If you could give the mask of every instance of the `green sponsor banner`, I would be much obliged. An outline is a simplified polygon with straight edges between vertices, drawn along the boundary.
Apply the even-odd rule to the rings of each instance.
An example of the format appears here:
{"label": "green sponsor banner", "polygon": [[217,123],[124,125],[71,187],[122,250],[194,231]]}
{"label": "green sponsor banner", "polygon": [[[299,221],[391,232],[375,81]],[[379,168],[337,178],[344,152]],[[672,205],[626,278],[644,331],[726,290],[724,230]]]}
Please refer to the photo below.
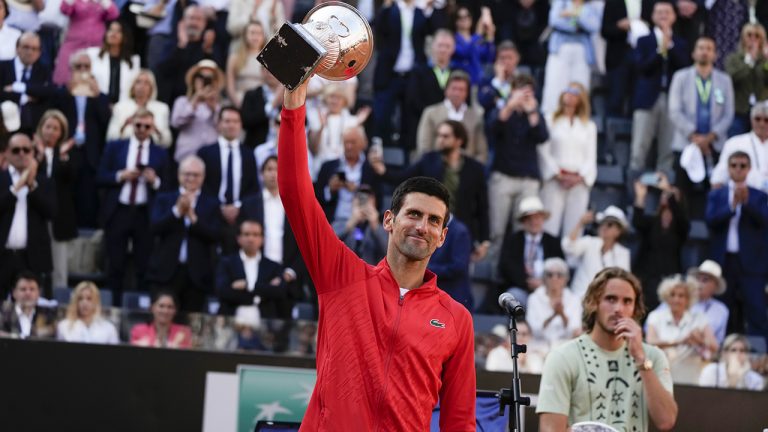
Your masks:
{"label": "green sponsor banner", "polygon": [[308,405],[316,380],[316,371],[313,369],[243,365],[238,367],[239,386],[238,419],[238,432],[252,432],[256,422],[260,420],[300,422]]}

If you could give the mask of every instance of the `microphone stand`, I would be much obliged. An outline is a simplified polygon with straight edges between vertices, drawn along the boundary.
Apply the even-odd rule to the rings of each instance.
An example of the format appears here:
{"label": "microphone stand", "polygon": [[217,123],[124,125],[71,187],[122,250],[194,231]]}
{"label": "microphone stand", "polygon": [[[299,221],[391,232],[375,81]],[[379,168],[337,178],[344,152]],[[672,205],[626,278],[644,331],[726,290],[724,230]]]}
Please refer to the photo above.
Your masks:
{"label": "microphone stand", "polygon": [[513,376],[511,389],[502,388],[499,393],[499,399],[500,407],[499,416],[503,415],[506,406],[510,406],[509,413],[509,432],[522,432],[521,407],[530,405],[530,397],[521,397],[521,387],[518,366],[518,355],[526,352],[528,347],[524,344],[517,344],[517,329],[516,325],[515,314],[509,314],[509,333],[511,345],[511,355],[513,362]]}

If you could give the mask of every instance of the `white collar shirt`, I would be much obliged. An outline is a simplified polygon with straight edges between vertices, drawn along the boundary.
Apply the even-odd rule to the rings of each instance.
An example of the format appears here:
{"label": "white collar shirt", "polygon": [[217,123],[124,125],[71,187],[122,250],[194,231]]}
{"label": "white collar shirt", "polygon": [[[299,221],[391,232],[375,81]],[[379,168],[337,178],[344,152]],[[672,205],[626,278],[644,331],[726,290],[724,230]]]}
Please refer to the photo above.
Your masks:
{"label": "white collar shirt", "polygon": [[21,173],[12,166],[9,166],[8,170],[11,177],[11,184],[10,189],[12,194],[16,195],[16,202],[13,217],[6,241],[5,246],[8,249],[26,249],[28,240],[28,206],[27,199],[29,192],[29,186],[24,186],[18,191],[14,191],[14,185],[20,180]]}
{"label": "white collar shirt", "polygon": [[400,13],[401,25],[401,46],[393,69],[395,72],[402,73],[409,72],[413,67],[415,60],[415,50],[411,38],[413,29],[415,9],[415,4],[408,5],[402,0],[397,0],[396,3]]}
{"label": "white collar shirt", "polygon": [[218,197],[221,203],[226,202],[225,194],[226,194],[228,167],[228,159],[231,150],[233,157],[233,189],[232,194],[234,203],[240,202],[240,190],[242,174],[242,164],[240,148],[240,143],[237,139],[229,141],[220,136],[218,140],[221,164],[221,180]]}
{"label": "white collar shirt", "polygon": [[733,181],[729,181],[728,188],[728,197],[729,205],[734,211],[734,215],[730,218],[727,238],[726,249],[728,253],[739,253],[739,240],[738,227],[741,215],[742,204],[738,204],[734,208],[733,203],[734,191],[735,185]]}
{"label": "white collar shirt", "polygon": [[262,192],[264,211],[264,257],[281,264],[283,263],[283,244],[285,216],[284,208],[281,200],[279,194],[275,195],[265,188]]}
{"label": "white collar shirt", "polygon": [[20,306],[18,304],[14,307],[18,318],[20,330],[20,337],[23,339],[29,338],[31,335],[33,320],[35,312],[33,308],[32,312],[28,315],[24,314]]}
{"label": "white collar shirt", "polygon": [[443,103],[445,107],[447,112],[447,116],[449,120],[458,121],[460,122],[463,121],[465,114],[467,110],[467,104],[463,102],[457,110],[452,103],[446,99],[444,99]]}
{"label": "white collar shirt", "polygon": [[[126,169],[133,169],[137,168],[137,158],[140,143],[136,137],[132,136],[129,141],[129,146],[126,163]],[[146,205],[148,201],[148,186],[144,177],[140,175],[136,186],[135,205]],[[119,198],[120,203],[126,205],[130,205],[130,199],[132,183],[129,181],[125,181],[122,186]],[[145,139],[141,144],[141,156],[140,163],[145,166],[149,165],[150,146],[151,140]]]}
{"label": "white collar shirt", "polygon": [[239,255],[243,263],[246,279],[247,290],[251,292],[255,289],[255,285],[258,279],[260,261],[262,256],[261,252],[258,252],[254,257],[248,257],[243,250],[240,250]]}

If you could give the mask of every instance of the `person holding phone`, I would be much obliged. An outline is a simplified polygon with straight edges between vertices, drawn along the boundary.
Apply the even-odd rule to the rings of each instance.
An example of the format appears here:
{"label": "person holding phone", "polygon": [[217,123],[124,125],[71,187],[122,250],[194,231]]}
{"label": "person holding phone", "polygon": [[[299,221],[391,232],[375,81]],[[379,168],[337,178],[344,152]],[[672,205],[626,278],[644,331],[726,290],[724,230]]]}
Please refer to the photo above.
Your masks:
{"label": "person holding phone", "polygon": [[171,126],[179,130],[174,158],[178,163],[187,156],[194,154],[205,145],[217,141],[218,134],[217,127],[217,119],[218,113],[221,108],[220,94],[225,82],[224,74],[212,60],[202,60],[186,72],[187,94],[178,98],[174,102],[171,114]]}

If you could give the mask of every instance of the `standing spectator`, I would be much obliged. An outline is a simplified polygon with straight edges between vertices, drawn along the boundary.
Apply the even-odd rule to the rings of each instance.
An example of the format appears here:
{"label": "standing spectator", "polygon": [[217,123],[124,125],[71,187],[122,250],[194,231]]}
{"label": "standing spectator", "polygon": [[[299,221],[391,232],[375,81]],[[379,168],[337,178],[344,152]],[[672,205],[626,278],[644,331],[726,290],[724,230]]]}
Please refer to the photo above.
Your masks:
{"label": "standing spectator", "polygon": [[634,272],[642,282],[646,304],[650,308],[655,308],[659,303],[655,288],[659,285],[662,277],[681,273],[683,269],[681,259],[683,247],[688,237],[690,222],[685,209],[682,195],[678,189],[670,185],[665,173],[657,173],[658,182],[650,186],[638,180],[634,182],[635,199],[632,222],[641,243],[633,264]]}
{"label": "standing spectator", "polygon": [[107,140],[126,139],[133,135],[133,115],[140,109],[145,109],[153,113],[155,120],[155,129],[153,133],[153,139],[156,144],[164,148],[169,148],[173,140],[169,124],[170,118],[170,111],[168,105],[161,101],[157,100],[157,84],[153,73],[147,69],[141,69],[131,83],[127,96],[113,106],[112,114],[107,131]]}
{"label": "standing spectator", "polygon": [[[542,285],[545,260],[556,257],[563,258],[564,256],[559,239],[550,235],[542,229],[549,214],[537,196],[533,196],[522,199],[517,214],[517,218],[522,229],[515,232],[511,230],[507,231],[501,249],[498,265],[499,274],[502,281],[501,292],[511,290],[521,303],[525,302],[529,294]],[[499,291],[492,296],[487,296],[486,311],[497,310],[493,305],[489,310],[488,303],[495,305]]]}
{"label": "standing spectator", "polygon": [[703,386],[758,391],[764,390],[765,380],[760,374],[752,369],[749,356],[751,347],[749,341],[743,334],[730,334],[725,340],[721,352],[719,361],[705,366],[698,380],[698,385]]}
{"label": "standing spectator", "polygon": [[37,149],[39,166],[39,170],[53,186],[55,193],[56,212],[51,223],[52,245],[51,245],[53,265],[52,280],[52,286],[56,288],[68,287],[68,273],[69,241],[78,236],[75,210],[74,187],[80,161],[70,153],[75,144],[73,137],[68,139],[68,124],[64,115],[59,110],[48,110],[42,117],[33,141]]}
{"label": "standing spectator", "polygon": [[749,0],[710,0],[705,3],[707,13],[706,34],[714,39],[717,49],[717,58],[715,66],[719,69],[724,69],[727,56],[739,48],[740,34],[743,26],[749,22],[750,8],[750,4]]}
{"label": "standing spectator", "polygon": [[114,324],[102,317],[101,298],[97,287],[93,282],[85,281],[78,284],[73,291],[66,313],[65,319],[59,322],[57,328],[57,339],[68,342],[108,344],[118,344],[120,341]]}
{"label": "standing spectator", "polygon": [[196,2],[201,8],[207,20],[207,28],[213,31],[215,35],[212,48],[212,59],[218,64],[220,68],[226,68],[227,62],[227,58],[230,52],[231,37],[227,30],[228,18],[231,0],[200,0]]}
{"label": "standing spectator", "polygon": [[492,13],[497,28],[496,37],[497,42],[508,40],[514,42],[520,52],[520,63],[528,67],[540,84],[547,55],[547,48],[540,40],[548,24],[550,2],[543,0],[514,0],[496,2],[500,9],[499,13]]}
{"label": "standing spectator", "polygon": [[228,98],[234,106],[240,108],[243,102],[244,94],[249,90],[261,86],[265,82],[263,66],[258,62],[257,57],[266,43],[265,31],[261,23],[256,21],[248,23],[243,31],[239,46],[228,56],[226,71],[226,90]]}
{"label": "standing spectator", "polygon": [[152,141],[151,136],[154,126],[153,113],[140,109],[134,116],[133,124],[134,132],[130,139],[113,141],[107,145],[99,169],[97,180],[104,190],[101,218],[105,232],[106,256],[108,260],[108,285],[113,293],[116,307],[121,305],[129,240],[132,246],[133,266],[135,273],[135,284],[137,289],[145,289],[144,282],[151,250],[150,215],[151,204],[156,193],[167,179],[168,161],[166,152]]}
{"label": "standing spectator", "polygon": [[549,24],[553,30],[549,38],[548,46],[549,54],[546,65],[542,101],[542,111],[549,114],[555,110],[559,96],[570,82],[579,82],[589,91],[591,70],[596,62],[594,48],[592,42],[592,34],[600,30],[601,20],[601,13],[597,6],[590,0],[555,0],[552,5],[549,16]]}
{"label": "standing spectator", "polygon": [[[0,311],[0,335],[24,339],[33,338],[49,338],[55,336],[55,317],[56,313],[54,309],[38,305],[40,297],[40,284],[38,278],[34,273],[27,271],[21,271],[13,282],[12,302],[5,302]],[[7,298],[7,293],[4,293],[3,298]]]}
{"label": "standing spectator", "polygon": [[69,26],[58,53],[53,76],[54,84],[64,85],[70,80],[70,72],[67,62],[73,52],[83,49],[98,46],[104,36],[107,22],[117,19],[119,15],[119,11],[112,0],[64,0],[61,4],[61,11],[70,18]]}
{"label": "standing spectator", "polygon": [[91,47],[86,50],[91,58],[92,72],[99,86],[100,92],[107,95],[111,104],[116,104],[120,100],[128,98],[132,84],[140,72],[140,57],[133,53],[131,34],[126,34],[127,30],[120,21],[113,21],[108,25],[101,47]]}
{"label": "standing spectator", "polygon": [[766,70],[766,31],[760,24],[745,24],[741,31],[741,37],[738,50],[728,51],[725,65],[725,69],[733,81],[735,115],[728,133],[729,137],[749,132],[749,118],[750,108],[767,97],[766,87],[768,83],[768,74]]}
{"label": "standing spectator", "polygon": [[473,17],[469,9],[465,7],[458,7],[455,16],[455,51],[452,57],[451,68],[461,70],[468,74],[473,86],[479,85],[483,76],[484,70],[487,65],[493,64],[495,56],[495,47],[494,43],[495,31],[493,24],[483,21],[477,21],[474,33],[472,27],[474,23]]}
{"label": "standing spectator", "polygon": [[488,147],[485,137],[483,115],[481,111],[468,105],[471,91],[470,77],[464,71],[453,71],[450,76],[445,88],[445,97],[443,101],[427,107],[424,111],[419,122],[417,136],[417,155],[421,156],[427,152],[434,150],[438,126],[447,120],[460,121],[468,133],[467,139],[463,146],[463,152],[484,164],[488,159]]}
{"label": "standing spectator", "polygon": [[540,115],[537,101],[534,95],[534,83],[532,77],[525,75],[515,77],[511,88],[512,93],[493,121],[496,149],[495,156],[492,163],[489,184],[490,238],[494,246],[498,248],[508,227],[512,213],[519,205],[523,198],[538,195],[540,180],[540,173],[537,161],[537,147],[549,138],[545,122]]}
{"label": "standing spectator", "polygon": [[721,266],[712,260],[705,260],[699,267],[689,270],[688,274],[696,279],[698,286],[698,300],[691,308],[692,312],[703,314],[707,319],[717,340],[718,344],[722,344],[725,338],[729,314],[729,311],[723,302],[714,298],[714,295],[723,296],[727,288],[726,282],[722,275]]}
{"label": "standing spectator", "polygon": [[188,326],[177,324],[173,322],[176,315],[178,302],[172,294],[168,292],[159,292],[154,294],[154,298],[151,305],[150,310],[152,314],[152,321],[148,323],[137,324],[131,329],[130,336],[130,343],[137,346],[169,348],[190,348],[192,345],[192,335],[191,330]]}
{"label": "standing spectator", "polygon": [[217,136],[216,125],[216,120],[221,108],[220,99],[220,93],[224,83],[224,75],[212,60],[202,60],[186,72],[187,91],[186,95],[178,97],[174,102],[171,114],[171,126],[179,130],[174,158],[178,162],[188,155],[196,153],[201,147],[216,140]]}
{"label": "standing spectator", "polygon": [[30,270],[36,273],[40,279],[35,283],[44,290],[46,297],[52,297],[50,274],[52,267],[51,239],[49,233],[49,224],[55,213],[55,195],[52,186],[44,172],[40,171],[38,162],[34,155],[35,148],[28,135],[17,133],[10,137],[6,151],[6,157],[9,163],[7,170],[0,171],[0,243],[2,247],[0,254],[0,298],[5,299],[18,273],[24,270]]}
{"label": "standing spectator", "polygon": [[199,149],[197,154],[204,161],[207,172],[203,186],[203,190],[211,196],[218,198],[220,212],[224,222],[221,227],[222,250],[226,253],[230,253],[236,251],[236,240],[238,228],[237,220],[242,206],[242,201],[249,196],[260,194],[260,187],[254,153],[241,142],[242,124],[239,110],[233,107],[225,107],[219,112],[217,128],[219,133],[216,141]]}
{"label": "standing spectator", "polygon": [[484,110],[486,121],[490,122],[505,105],[511,93],[512,80],[518,74],[517,67],[520,60],[520,55],[515,44],[507,40],[501,42],[496,50],[497,52],[496,59],[493,66],[493,75],[486,78],[484,82],[479,86],[478,95],[478,100]]}
{"label": "standing spectator", "polygon": [[94,228],[98,225],[97,221],[101,197],[97,194],[96,175],[105,143],[105,137],[110,115],[108,98],[99,92],[98,85],[92,74],[90,57],[84,49],[72,54],[69,63],[72,73],[67,87],[57,90],[52,105],[64,114],[70,127],[68,138],[74,138],[75,146],[72,152],[80,162],[75,188],[75,198],[78,226]]}
{"label": "standing spectator", "polygon": [[[350,217],[346,220],[335,221],[332,225],[334,231],[341,241],[363,260],[371,265],[377,265],[386,254],[387,242],[387,234],[381,223],[381,218],[373,192],[368,185],[362,184],[353,198]],[[441,282],[444,287],[445,283],[441,278]],[[443,288],[447,293],[449,291]]]}
{"label": "standing spectator", "polygon": [[12,60],[0,61],[0,101],[11,101],[19,106],[21,118],[20,130],[30,134],[35,130],[40,118],[45,110],[49,99],[54,94],[54,89],[51,83],[51,73],[49,69],[39,62],[41,49],[39,36],[34,33],[23,33],[16,42],[16,56]]}
{"label": "standing spectator", "polygon": [[569,269],[567,263],[561,258],[549,258],[544,261],[543,268],[543,284],[528,296],[526,318],[531,328],[534,338],[545,341],[551,346],[555,345],[578,336],[581,332],[581,317],[582,313],[581,298],[570,290],[567,285],[569,280]]}
{"label": "standing spectator", "polygon": [[16,56],[16,52],[15,48],[18,40],[21,35],[21,31],[6,24],[6,18],[8,17],[9,13],[8,5],[6,0],[2,0],[0,3],[0,61],[11,60]]}
{"label": "standing spectator", "polygon": [[728,161],[731,154],[737,151],[745,152],[754,165],[754,169],[750,169],[746,182],[750,186],[768,193],[768,101],[760,101],[750,109],[750,119],[752,131],[730,138],[723,147],[718,163],[712,171],[710,178],[710,182],[713,188],[721,187],[727,184],[729,179]]}
{"label": "standing spectator", "polygon": [[474,303],[469,276],[470,259],[473,251],[472,238],[467,226],[451,215],[447,226],[448,230],[444,243],[431,257],[427,268],[437,276],[441,282],[441,289],[447,293],[455,300],[466,307],[470,312],[474,312]]}
{"label": "standing spectator", "polygon": [[552,114],[547,116],[547,125],[549,132],[549,140],[539,148],[539,164],[544,184],[540,194],[546,208],[550,210],[551,216],[545,224],[545,230],[554,236],[570,233],[588,207],[590,190],[597,176],[597,127],[590,117],[590,109],[589,96],[586,90],[581,84],[573,82],[561,94],[557,109]]}
{"label": "standing spectator", "polygon": [[146,62],[146,66],[157,75],[160,73],[160,65],[166,57],[168,52],[172,50],[178,26],[178,22],[183,14],[185,2],[174,0],[147,0],[144,4],[143,13],[153,18],[154,23],[147,31]]}
{"label": "standing spectator", "polygon": [[656,170],[671,171],[674,161],[672,146],[674,127],[670,115],[667,95],[672,78],[676,71],[689,64],[689,53],[685,40],[672,31],[676,18],[674,6],[666,0],[654,3],[652,17],[653,27],[650,34],[638,39],[636,48],[632,50],[631,63],[636,80],[634,88],[632,106],[632,131],[630,173],[639,173],[646,169],[646,163],[654,138],[657,144]]}
{"label": "standing spectator", "polygon": [[710,232],[710,257],[722,266],[728,289],[723,299],[730,312],[728,328],[729,332],[742,332],[746,318],[748,333],[768,338],[768,320],[764,290],[768,274],[765,263],[768,258],[768,196],[763,192],[747,185],[746,180],[751,167],[751,160],[745,152],[736,151],[728,157],[728,168],[730,178],[727,187],[712,190],[709,194],[706,211],[706,219]]}
{"label": "standing spectator", "polygon": [[202,160],[191,154],[180,163],[178,171],[179,191],[159,193],[153,203],[150,218],[150,229],[155,239],[146,279],[154,286],[153,291],[170,291],[180,300],[179,306],[181,310],[189,312],[205,312],[206,294],[212,294],[215,249],[219,239],[220,221],[218,202],[215,197],[207,193],[201,193],[206,167]]}
{"label": "standing spectator", "polygon": [[569,235],[562,238],[562,248],[569,261],[576,263],[576,270],[571,284],[571,288],[578,296],[583,297],[592,279],[602,270],[608,267],[617,267],[630,272],[630,253],[628,249],[619,243],[621,236],[628,228],[628,223],[624,211],[614,206],[609,206],[602,212],[597,214],[598,236],[582,235],[583,228],[595,220],[594,212],[590,211],[585,213]]}
{"label": "standing spectator", "polygon": [[262,24],[264,32],[265,39],[270,39],[273,35],[286,20],[285,12],[283,2],[279,0],[264,0],[256,2],[245,0],[231,0],[229,8],[230,12],[227,18],[227,29],[233,40],[237,40],[246,30],[246,28],[250,22],[258,22]]}
{"label": "standing spectator", "polygon": [[[254,150],[260,145],[265,143],[275,137],[278,129],[270,126],[279,123],[279,114],[283,101],[284,89],[282,85],[268,70],[264,70],[264,83],[245,92],[240,109],[245,136],[244,141],[247,147]],[[263,163],[263,161],[257,158],[257,162]],[[276,149],[276,139],[274,145]]]}
{"label": "standing spectator", "polygon": [[696,41],[704,32],[707,21],[707,9],[705,3],[695,0],[673,0],[678,16],[675,26],[675,33],[680,35],[686,42],[686,47],[693,49]]}
{"label": "standing spectator", "polygon": [[664,351],[670,362],[672,378],[675,383],[692,384],[696,383],[701,372],[706,364],[718,350],[718,344],[713,332],[705,316],[690,310],[692,305],[696,303],[696,282],[678,275],[665,278],[658,287],[658,296],[668,307],[655,309],[648,315],[646,340],[648,344],[656,345]]}

